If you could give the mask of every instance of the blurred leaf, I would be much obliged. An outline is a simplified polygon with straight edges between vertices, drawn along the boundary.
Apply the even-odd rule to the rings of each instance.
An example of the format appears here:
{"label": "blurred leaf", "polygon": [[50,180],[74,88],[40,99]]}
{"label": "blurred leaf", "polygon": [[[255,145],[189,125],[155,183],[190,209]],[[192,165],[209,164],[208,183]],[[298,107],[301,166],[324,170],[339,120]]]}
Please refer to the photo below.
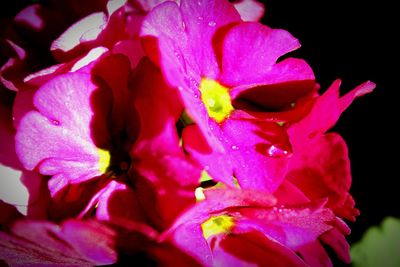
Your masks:
{"label": "blurred leaf", "polygon": [[392,267],[400,267],[400,219],[392,217],[386,217],[380,227],[372,227],[367,230],[362,239],[351,247],[351,254],[354,267],[375,267],[379,266]]}

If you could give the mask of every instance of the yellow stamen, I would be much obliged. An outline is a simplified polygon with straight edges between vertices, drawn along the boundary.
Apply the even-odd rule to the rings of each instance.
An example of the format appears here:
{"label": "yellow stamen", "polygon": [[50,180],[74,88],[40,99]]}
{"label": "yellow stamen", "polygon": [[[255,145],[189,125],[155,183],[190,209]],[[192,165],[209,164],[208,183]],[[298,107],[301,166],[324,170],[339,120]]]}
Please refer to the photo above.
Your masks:
{"label": "yellow stamen", "polygon": [[111,157],[109,151],[101,149],[98,149],[99,160],[98,161],[98,170],[102,173],[106,173],[109,166]]}
{"label": "yellow stamen", "polygon": [[201,98],[205,106],[210,117],[214,119],[215,121],[219,123],[225,120],[230,114],[234,109],[231,103],[231,99],[230,97],[228,88],[225,87],[218,83],[217,81],[208,79],[202,79],[200,85]]}
{"label": "yellow stamen", "polygon": [[230,233],[235,224],[234,221],[233,217],[226,215],[221,215],[217,216],[211,217],[210,218],[201,224],[202,231],[204,236],[206,240],[207,239],[211,236],[219,234],[226,234]]}

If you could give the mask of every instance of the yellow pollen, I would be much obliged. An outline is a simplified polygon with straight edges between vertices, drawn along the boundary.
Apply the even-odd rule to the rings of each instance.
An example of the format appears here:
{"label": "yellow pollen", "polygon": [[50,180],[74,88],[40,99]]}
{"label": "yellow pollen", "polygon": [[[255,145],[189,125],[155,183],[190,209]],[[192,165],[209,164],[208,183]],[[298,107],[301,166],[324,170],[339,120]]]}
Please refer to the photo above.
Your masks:
{"label": "yellow pollen", "polygon": [[98,170],[102,173],[106,173],[107,169],[109,166],[111,157],[109,151],[101,149],[98,149],[99,160],[98,161]]}
{"label": "yellow pollen", "polygon": [[201,81],[200,86],[201,98],[207,110],[209,116],[219,123],[225,120],[230,114],[234,109],[231,103],[231,100],[228,88],[225,87],[218,83],[217,81],[203,78]]}
{"label": "yellow pollen", "polygon": [[235,224],[234,221],[233,217],[226,215],[221,215],[217,216],[211,217],[210,218],[201,224],[202,231],[204,236],[206,240],[207,239],[211,236],[219,234],[226,234],[230,233]]}

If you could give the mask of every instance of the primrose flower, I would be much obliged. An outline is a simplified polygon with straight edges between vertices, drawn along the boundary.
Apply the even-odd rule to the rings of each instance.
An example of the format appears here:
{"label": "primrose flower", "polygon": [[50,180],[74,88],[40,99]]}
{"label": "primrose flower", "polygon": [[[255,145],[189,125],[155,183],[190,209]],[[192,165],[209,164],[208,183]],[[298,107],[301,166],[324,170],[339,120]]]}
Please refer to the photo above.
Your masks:
{"label": "primrose flower", "polygon": [[[285,206],[277,205],[277,199],[272,195],[251,190],[226,189],[208,189],[204,191],[205,197],[191,209],[182,214],[165,234],[164,238],[168,239],[182,250],[191,255],[205,266],[225,265],[238,266],[254,265],[259,266],[327,266],[331,264],[329,258],[322,247],[320,238],[331,231],[336,230],[334,226],[336,219],[330,209],[324,207],[324,203],[294,204]],[[323,261],[325,265],[316,262],[316,259]],[[332,246],[329,241],[322,241]]]}
{"label": "primrose flower", "polygon": [[302,60],[289,58],[276,63],[279,57],[299,47],[299,42],[287,32],[283,30],[275,30],[255,22],[243,22],[234,7],[226,1],[181,1],[180,5],[169,2],[158,5],[145,19],[142,30],[142,38],[149,55],[159,64],[170,84],[179,89],[187,112],[196,124],[185,127],[182,137],[185,150],[201,164],[214,180],[233,186],[235,177],[241,187],[262,189],[271,192],[277,188],[284,178],[288,156],[292,152],[286,131],[275,122],[273,117],[268,119],[255,117],[247,111],[282,109],[300,97],[315,91],[314,75],[309,66]]}
{"label": "primrose flower", "polygon": [[[351,231],[342,219],[354,220],[359,213],[349,192],[351,181],[350,165],[346,143],[339,134],[330,132],[342,113],[357,97],[373,91],[375,84],[366,82],[343,96],[339,94],[340,80],[321,95],[312,70],[304,60],[285,56],[300,47],[299,41],[285,30],[269,28],[259,22],[264,13],[264,5],[254,0],[172,0],[93,0],[83,3],[73,0],[66,3],[51,0],[29,6],[19,13],[4,36],[7,50],[1,52],[1,59],[9,60],[0,69],[0,211],[0,265],[23,266],[33,265],[98,266],[110,264],[140,266],[333,266],[327,247],[346,263],[350,263],[349,246],[345,238]],[[27,47],[24,41],[33,39],[35,45]],[[18,26],[25,30],[19,35]]]}

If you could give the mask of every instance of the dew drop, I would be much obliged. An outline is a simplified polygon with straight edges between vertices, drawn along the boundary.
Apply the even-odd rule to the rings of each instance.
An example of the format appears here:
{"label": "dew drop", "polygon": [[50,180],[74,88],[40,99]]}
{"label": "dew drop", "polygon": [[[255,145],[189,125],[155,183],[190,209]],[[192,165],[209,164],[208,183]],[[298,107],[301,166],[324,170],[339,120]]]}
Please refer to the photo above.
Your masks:
{"label": "dew drop", "polygon": [[202,21],[204,18],[202,16],[198,16],[198,20]]}
{"label": "dew drop", "polygon": [[59,121],[54,119],[50,119],[50,122],[54,125],[59,126],[60,124],[60,122]]}
{"label": "dew drop", "polygon": [[208,24],[208,26],[213,27],[217,26],[216,25],[216,22],[214,21],[210,21]]}
{"label": "dew drop", "polygon": [[231,148],[233,150],[239,150],[239,147],[235,145],[232,145]]}
{"label": "dew drop", "polygon": [[281,149],[273,145],[271,145],[267,151],[268,155],[271,157],[282,157],[288,155],[288,151],[286,150]]}
{"label": "dew drop", "polygon": [[186,29],[186,25],[185,22],[182,22],[182,27],[184,31]]}
{"label": "dew drop", "polygon": [[179,52],[175,51],[174,54],[179,61],[181,58],[181,54]]}

